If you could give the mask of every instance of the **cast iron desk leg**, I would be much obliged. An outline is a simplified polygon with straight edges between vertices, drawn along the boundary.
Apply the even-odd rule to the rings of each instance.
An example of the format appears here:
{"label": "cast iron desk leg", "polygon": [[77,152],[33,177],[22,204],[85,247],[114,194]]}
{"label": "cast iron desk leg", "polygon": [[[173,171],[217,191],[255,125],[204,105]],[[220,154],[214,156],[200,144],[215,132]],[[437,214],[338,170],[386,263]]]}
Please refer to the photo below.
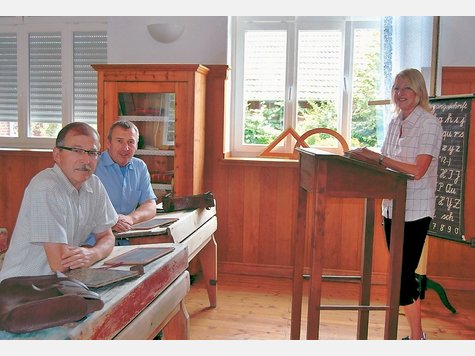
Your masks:
{"label": "cast iron desk leg", "polygon": [[440,299],[446,308],[450,310],[452,313],[456,313],[456,309],[453,307],[449,301],[445,291],[443,287],[438,283],[430,279],[425,275],[415,274],[419,281],[421,292],[420,297],[422,301],[425,297],[425,291],[428,289],[433,289],[438,295]]}

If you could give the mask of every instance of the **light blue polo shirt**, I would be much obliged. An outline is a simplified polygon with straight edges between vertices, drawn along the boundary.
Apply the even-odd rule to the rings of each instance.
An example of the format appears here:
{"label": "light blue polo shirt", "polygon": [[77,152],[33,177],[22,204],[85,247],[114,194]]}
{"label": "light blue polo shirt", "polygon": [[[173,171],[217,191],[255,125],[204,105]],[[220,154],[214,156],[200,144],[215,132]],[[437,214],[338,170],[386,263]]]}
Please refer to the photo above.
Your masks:
{"label": "light blue polo shirt", "polygon": [[157,199],[151,184],[150,175],[145,162],[139,158],[133,157],[123,169],[116,163],[111,158],[107,150],[99,156],[96,168],[95,173],[101,180],[117,213],[127,215],[137,208],[137,206],[150,199]]}

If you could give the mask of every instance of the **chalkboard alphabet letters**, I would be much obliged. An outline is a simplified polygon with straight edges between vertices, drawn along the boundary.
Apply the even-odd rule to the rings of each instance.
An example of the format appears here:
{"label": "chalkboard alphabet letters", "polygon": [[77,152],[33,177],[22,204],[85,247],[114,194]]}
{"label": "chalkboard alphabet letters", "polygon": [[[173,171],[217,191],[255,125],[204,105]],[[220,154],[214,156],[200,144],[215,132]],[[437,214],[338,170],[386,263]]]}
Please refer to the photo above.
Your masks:
{"label": "chalkboard alphabet letters", "polygon": [[431,104],[434,110],[434,115],[439,118],[444,131],[439,160],[437,188],[436,189],[436,211],[435,216],[431,223],[429,231],[429,235],[445,238],[457,241],[465,242],[463,215],[466,154],[468,147],[468,128],[471,116],[471,110],[473,97],[449,98],[448,99],[438,98],[431,99]]}

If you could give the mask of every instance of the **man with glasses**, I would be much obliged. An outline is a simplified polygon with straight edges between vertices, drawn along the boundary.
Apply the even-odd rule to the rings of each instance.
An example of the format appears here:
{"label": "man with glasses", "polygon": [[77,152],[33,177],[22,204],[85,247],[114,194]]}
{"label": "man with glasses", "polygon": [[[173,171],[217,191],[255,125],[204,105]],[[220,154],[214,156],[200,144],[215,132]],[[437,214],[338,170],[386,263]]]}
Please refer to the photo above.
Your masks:
{"label": "man with glasses", "polygon": [[[56,145],[53,149],[54,166],[43,170],[33,177],[25,191],[16,223],[0,274],[0,281],[9,277],[18,276],[51,274],[57,271],[63,272],[73,269],[88,267],[109,255],[113,248],[115,239],[111,227],[116,224],[118,217],[103,185],[99,178],[93,174],[100,154],[100,146],[99,135],[95,129],[85,123],[73,122],[62,128],[56,139]],[[83,247],[85,240],[91,232],[95,235],[96,243],[93,247]]]}

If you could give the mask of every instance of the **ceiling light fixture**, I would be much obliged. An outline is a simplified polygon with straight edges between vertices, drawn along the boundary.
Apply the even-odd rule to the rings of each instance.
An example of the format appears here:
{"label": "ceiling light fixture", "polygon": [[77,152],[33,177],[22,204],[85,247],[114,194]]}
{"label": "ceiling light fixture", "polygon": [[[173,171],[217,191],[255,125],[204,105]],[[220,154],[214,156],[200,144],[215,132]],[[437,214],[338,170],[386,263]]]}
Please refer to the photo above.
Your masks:
{"label": "ceiling light fixture", "polygon": [[147,26],[149,34],[157,41],[163,43],[170,43],[175,41],[183,34],[184,30],[184,24],[162,23],[158,23],[154,24],[151,24]]}

